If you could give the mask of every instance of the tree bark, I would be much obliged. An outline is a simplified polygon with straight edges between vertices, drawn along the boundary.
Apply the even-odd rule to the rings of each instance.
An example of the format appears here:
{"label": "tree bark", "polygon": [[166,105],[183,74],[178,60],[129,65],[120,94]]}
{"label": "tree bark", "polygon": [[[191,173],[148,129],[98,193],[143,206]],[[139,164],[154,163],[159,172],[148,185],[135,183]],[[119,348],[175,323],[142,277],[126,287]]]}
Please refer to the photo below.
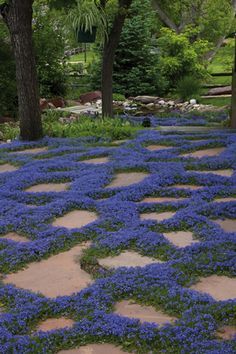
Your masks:
{"label": "tree bark", "polygon": [[20,125],[20,137],[24,140],[36,140],[42,137],[42,126],[40,109],[39,104],[39,96],[36,65],[34,53],[33,51],[32,28],[32,8],[33,0],[10,0],[8,4],[4,4],[1,8],[1,14],[9,30],[16,63],[16,77],[18,96],[18,105]]}
{"label": "tree bark", "polygon": [[235,39],[235,50],[234,65],[232,75],[232,89],[231,106],[231,114],[230,125],[232,129],[236,129],[236,36]]}
{"label": "tree bark", "polygon": [[113,92],[112,88],[113,78],[112,80],[113,72],[113,66],[115,57],[115,53],[119,42],[122,30],[126,16],[127,16],[128,10],[133,0],[119,0],[118,11],[116,15],[110,32],[107,39],[105,41],[103,52],[102,75],[102,117],[113,117]]}

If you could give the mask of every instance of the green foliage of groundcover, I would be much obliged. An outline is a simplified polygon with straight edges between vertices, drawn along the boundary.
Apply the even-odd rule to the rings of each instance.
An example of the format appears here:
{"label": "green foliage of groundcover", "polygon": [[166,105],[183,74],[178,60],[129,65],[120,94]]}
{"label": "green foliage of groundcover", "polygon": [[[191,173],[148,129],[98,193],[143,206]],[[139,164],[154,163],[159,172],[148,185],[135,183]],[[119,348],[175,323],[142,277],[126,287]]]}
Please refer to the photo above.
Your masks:
{"label": "green foliage of groundcover", "polygon": [[[103,139],[107,139],[108,142],[112,140],[129,138],[134,136],[136,132],[142,128],[141,126],[133,124],[123,119],[117,117],[115,118],[98,118],[86,116],[80,116],[78,121],[67,123],[60,123],[58,118],[68,116],[68,114],[57,111],[49,110],[43,114],[43,127],[44,135],[52,137],[63,137],[67,138],[88,137],[92,137],[96,140]],[[7,124],[0,125],[0,132],[3,134],[4,140],[12,139],[12,140],[19,137],[19,123]]]}

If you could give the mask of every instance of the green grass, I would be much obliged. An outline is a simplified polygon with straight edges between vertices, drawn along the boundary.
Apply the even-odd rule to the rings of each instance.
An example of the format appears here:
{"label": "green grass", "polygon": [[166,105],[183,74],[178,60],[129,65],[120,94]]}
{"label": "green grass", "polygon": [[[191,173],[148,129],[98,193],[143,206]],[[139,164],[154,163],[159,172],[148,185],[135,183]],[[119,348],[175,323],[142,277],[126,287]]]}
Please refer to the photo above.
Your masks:
{"label": "green grass", "polygon": [[226,46],[221,47],[211,63],[208,68],[211,74],[212,73],[216,73],[223,72],[221,73],[229,72],[231,71],[233,62],[234,54],[234,39],[228,39],[227,44]]}
{"label": "green grass", "polygon": [[87,55],[86,62],[85,61],[85,53],[82,53],[71,56],[68,60],[69,63],[71,64],[75,63],[80,62],[86,65],[90,64],[95,58],[96,60],[96,55],[93,51],[89,50],[91,51],[87,51],[86,57]]}
{"label": "green grass", "polygon": [[199,103],[208,105],[212,105],[215,106],[220,107],[228,105],[232,104],[231,103],[231,98],[229,97],[226,98],[222,97],[217,97],[215,98],[201,98],[199,99]]}

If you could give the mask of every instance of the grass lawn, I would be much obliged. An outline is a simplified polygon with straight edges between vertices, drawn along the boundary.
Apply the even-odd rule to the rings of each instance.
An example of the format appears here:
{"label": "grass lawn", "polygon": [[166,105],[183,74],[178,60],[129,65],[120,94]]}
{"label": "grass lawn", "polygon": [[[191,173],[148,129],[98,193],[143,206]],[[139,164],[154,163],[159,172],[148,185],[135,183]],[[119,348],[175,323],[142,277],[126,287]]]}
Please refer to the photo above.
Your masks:
{"label": "grass lawn", "polygon": [[218,97],[214,98],[201,98],[199,99],[199,103],[208,105],[212,105],[220,107],[223,106],[230,105],[231,101],[231,98],[229,97],[226,98],[222,97]]}
{"label": "grass lawn", "polygon": [[218,52],[209,66],[209,69],[210,73],[218,73],[222,72],[223,73],[227,72],[231,72],[232,68],[233,61],[234,55],[234,39],[228,39],[227,41],[227,45],[220,48]]}

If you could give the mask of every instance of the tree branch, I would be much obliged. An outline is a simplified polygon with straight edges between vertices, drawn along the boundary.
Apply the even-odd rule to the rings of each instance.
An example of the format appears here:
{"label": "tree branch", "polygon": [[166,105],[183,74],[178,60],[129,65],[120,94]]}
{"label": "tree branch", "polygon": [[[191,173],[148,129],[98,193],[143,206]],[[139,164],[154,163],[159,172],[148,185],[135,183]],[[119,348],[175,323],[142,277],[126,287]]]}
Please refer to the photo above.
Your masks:
{"label": "tree branch", "polygon": [[162,22],[168,27],[177,33],[179,33],[179,29],[178,27],[172,20],[162,9],[159,4],[157,0],[152,0],[153,8],[155,9],[159,16]]}

